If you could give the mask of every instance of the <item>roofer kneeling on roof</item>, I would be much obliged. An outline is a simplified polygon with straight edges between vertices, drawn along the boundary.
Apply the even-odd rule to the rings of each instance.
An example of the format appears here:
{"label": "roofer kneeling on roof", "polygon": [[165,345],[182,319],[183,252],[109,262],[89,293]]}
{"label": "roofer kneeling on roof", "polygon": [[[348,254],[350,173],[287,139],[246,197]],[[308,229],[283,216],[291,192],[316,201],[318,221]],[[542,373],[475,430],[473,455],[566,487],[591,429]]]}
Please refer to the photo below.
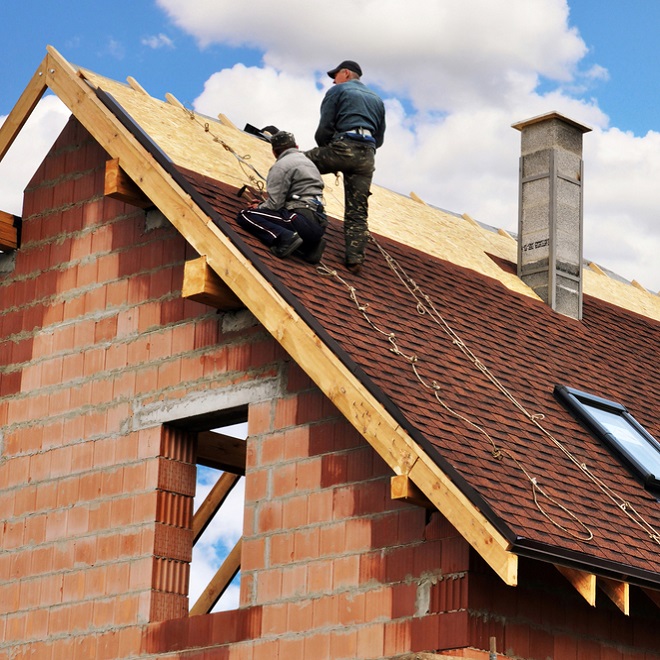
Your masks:
{"label": "roofer kneeling on roof", "polygon": [[316,164],[322,174],[341,171],[344,175],[345,203],[344,231],[345,239],[345,259],[347,268],[354,273],[359,272],[363,264],[368,236],[368,198],[375,165],[375,150],[383,144],[385,128],[385,112],[383,100],[360,81],[362,70],[356,62],[347,60],[327,73],[333,80],[335,86],[328,90],[321,104],[320,121],[315,136],[318,147],[306,152],[307,156]]}
{"label": "roofer kneeling on roof", "polygon": [[310,159],[298,150],[294,134],[280,130],[269,139],[276,161],[269,171],[266,182],[267,198],[262,203],[255,202],[250,207],[239,212],[237,219],[239,225],[259,238],[277,257],[286,258],[294,252],[310,263],[319,263],[325,247],[324,234],[327,222],[322,201],[324,184],[318,169]]}

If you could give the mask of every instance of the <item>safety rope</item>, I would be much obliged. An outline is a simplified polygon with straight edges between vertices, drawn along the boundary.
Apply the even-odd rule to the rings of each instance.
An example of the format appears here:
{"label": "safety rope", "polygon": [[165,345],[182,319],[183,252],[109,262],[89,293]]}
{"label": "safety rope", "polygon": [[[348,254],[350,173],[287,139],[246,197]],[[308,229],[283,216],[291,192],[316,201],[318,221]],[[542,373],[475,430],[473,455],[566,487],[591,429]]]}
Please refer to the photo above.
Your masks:
{"label": "safety rope", "polygon": [[200,120],[197,115],[193,110],[182,106],[184,111],[189,117],[192,120],[203,127],[204,131],[209,134],[214,142],[218,143],[235,157],[240,167],[247,179],[254,187],[263,192],[266,179],[249,161],[251,157],[249,154],[241,155],[230,145],[211,130],[211,126],[209,122]]}
{"label": "safety rope", "polygon": [[[360,302],[356,288],[344,280],[335,270],[328,267],[322,262],[316,269],[321,276],[335,278],[348,290],[350,298],[371,328],[386,339],[390,345],[390,351],[408,363],[417,379],[423,387],[432,392],[434,397],[447,412],[467,425],[473,428],[486,438],[491,446],[491,455],[496,461],[508,457],[529,481],[535,506],[544,517],[556,527],[576,539],[586,542],[593,540],[593,532],[582,520],[543,488],[536,477],[531,474],[520,459],[511,450],[501,447],[483,427],[450,407],[440,396],[441,386],[434,380],[427,382],[421,375],[417,365],[419,358],[415,355],[407,355],[398,347],[396,333],[383,330],[376,325],[367,312],[368,305]],[[377,248],[389,267],[413,299],[418,315],[425,315],[441,328],[451,341],[481,374],[485,376],[510,403],[580,470],[582,474],[604,493],[630,520],[644,531],[653,542],[660,544],[660,534],[632,505],[592,472],[586,464],[580,461],[541,424],[544,414],[531,414],[501,382],[495,375],[470,349],[439,312],[431,300],[405,271],[402,267],[378,242],[374,237],[370,235],[370,240]],[[540,500],[539,495],[563,512],[582,529],[582,533],[575,533],[550,515]]]}

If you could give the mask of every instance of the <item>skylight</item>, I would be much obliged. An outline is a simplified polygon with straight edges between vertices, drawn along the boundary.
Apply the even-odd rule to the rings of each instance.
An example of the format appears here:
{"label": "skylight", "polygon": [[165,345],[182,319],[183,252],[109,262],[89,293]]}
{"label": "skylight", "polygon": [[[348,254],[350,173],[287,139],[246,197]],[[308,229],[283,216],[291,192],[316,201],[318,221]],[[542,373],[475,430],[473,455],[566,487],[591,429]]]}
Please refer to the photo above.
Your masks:
{"label": "skylight", "polygon": [[586,427],[607,444],[642,480],[646,487],[660,488],[660,444],[628,411],[623,405],[569,387],[557,385],[554,391],[555,395]]}

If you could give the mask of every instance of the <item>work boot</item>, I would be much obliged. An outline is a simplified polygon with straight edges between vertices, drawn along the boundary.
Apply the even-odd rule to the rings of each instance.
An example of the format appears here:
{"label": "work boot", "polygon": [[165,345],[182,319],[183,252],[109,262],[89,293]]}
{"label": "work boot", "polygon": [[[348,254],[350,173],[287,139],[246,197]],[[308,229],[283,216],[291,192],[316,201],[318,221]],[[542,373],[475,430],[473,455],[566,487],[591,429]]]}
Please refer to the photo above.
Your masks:
{"label": "work boot", "polygon": [[305,252],[300,251],[300,254],[304,261],[308,263],[315,264],[319,263],[321,259],[326,246],[326,242],[325,239],[320,239],[316,246],[309,251]]}
{"label": "work boot", "polygon": [[359,274],[362,269],[362,263],[353,263],[349,264],[346,264],[347,269],[352,273],[355,274]]}
{"label": "work boot", "polygon": [[297,232],[293,232],[288,238],[282,237],[278,240],[278,242],[270,247],[271,252],[281,259],[285,258],[289,256],[302,245],[303,240]]}

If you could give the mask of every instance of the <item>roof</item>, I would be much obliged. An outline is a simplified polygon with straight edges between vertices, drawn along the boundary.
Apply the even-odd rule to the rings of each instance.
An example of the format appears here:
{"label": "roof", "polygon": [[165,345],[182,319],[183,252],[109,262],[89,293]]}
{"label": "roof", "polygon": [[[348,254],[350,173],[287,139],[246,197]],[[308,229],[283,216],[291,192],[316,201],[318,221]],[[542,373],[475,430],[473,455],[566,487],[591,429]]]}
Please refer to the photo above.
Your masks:
{"label": "roof", "polygon": [[[660,329],[660,297],[607,276],[597,267],[585,270],[583,321],[576,321],[553,312],[515,275],[516,242],[505,232],[490,231],[466,215],[458,216],[374,185],[370,204],[370,226],[374,240],[369,244],[367,265],[357,277],[343,269],[341,223],[331,219],[323,264],[319,269],[295,259],[280,261],[232,221],[242,202],[235,192],[244,184],[258,185],[273,160],[267,144],[226,121],[197,116],[170,97],[164,103],[149,96],[134,80],[125,85],[73,67],[52,48],[0,131],[0,157],[5,153],[47,85],[51,88],[137,185],[153,201],[222,280],[291,355],[399,476],[409,478],[464,536],[508,585],[517,582],[517,556],[524,555],[621,582],[660,589],[659,529],[657,502],[615,458],[560,405],[551,392],[560,383],[622,402],[650,432],[659,438],[660,378],[653,368]],[[326,197],[330,216],[342,217],[342,190],[327,176]]]}

